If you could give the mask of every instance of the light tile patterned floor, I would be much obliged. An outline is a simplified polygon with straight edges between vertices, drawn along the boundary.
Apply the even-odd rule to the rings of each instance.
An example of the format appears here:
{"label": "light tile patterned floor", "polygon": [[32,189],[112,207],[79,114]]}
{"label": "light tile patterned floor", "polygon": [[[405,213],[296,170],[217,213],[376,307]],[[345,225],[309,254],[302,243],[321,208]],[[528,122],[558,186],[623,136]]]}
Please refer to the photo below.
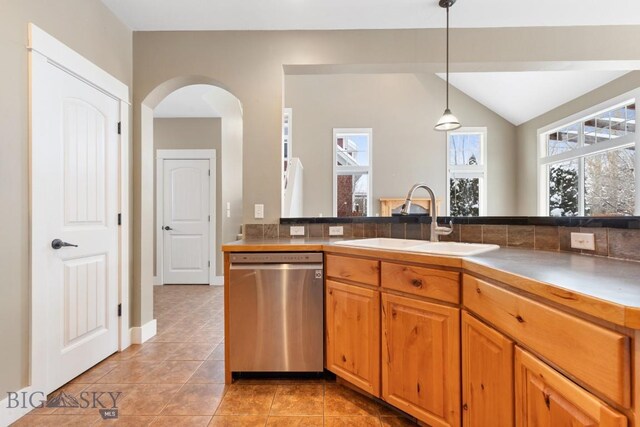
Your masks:
{"label": "light tile patterned floor", "polygon": [[158,324],[158,335],[143,345],[135,345],[121,353],[117,353],[52,394],[57,395],[62,391],[72,396],[79,396],[83,392],[122,392],[117,401],[119,416],[118,420],[103,421],[97,409],[67,408],[44,408],[35,410],[17,422],[14,426],[84,426],[99,425],[140,426],[341,426],[401,426],[415,423],[382,405],[331,381],[315,380],[241,380],[230,386],[224,386],[223,293],[220,287],[182,285],[154,287],[155,314]]}

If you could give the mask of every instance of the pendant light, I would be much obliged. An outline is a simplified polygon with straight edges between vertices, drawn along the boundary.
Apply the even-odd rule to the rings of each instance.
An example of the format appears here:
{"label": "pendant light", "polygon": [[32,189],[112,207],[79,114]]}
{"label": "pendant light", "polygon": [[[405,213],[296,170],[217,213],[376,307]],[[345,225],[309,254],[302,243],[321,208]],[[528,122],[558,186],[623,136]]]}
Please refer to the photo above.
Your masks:
{"label": "pendant light", "polygon": [[439,0],[439,6],[445,8],[447,13],[446,30],[446,107],[444,113],[437,123],[434,128],[437,131],[448,131],[457,129],[462,126],[456,116],[452,114],[449,108],[449,8],[454,4],[456,0]]}

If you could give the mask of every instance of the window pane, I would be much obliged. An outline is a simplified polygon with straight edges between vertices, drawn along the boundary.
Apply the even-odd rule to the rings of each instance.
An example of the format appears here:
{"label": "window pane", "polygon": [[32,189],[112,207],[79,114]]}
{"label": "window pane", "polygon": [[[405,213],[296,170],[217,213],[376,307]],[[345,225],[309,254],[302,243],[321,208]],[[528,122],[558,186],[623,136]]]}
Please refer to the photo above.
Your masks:
{"label": "window pane", "polygon": [[449,183],[450,201],[450,216],[479,216],[479,194],[480,178],[451,178]]}
{"label": "window pane", "polygon": [[483,161],[481,157],[481,148],[482,134],[476,133],[470,133],[466,134],[451,134],[449,140],[449,165],[481,165]]}
{"label": "window pane", "polygon": [[588,120],[584,121],[585,145],[590,145],[618,138],[629,133],[635,132],[635,104],[631,104],[626,106],[609,111]]}
{"label": "window pane", "polygon": [[336,161],[338,166],[369,166],[369,136],[365,134],[342,134],[337,136],[336,141]]}
{"label": "window pane", "polygon": [[353,174],[339,174],[337,177],[337,217],[350,216],[368,216],[367,204],[369,197],[369,177],[367,173],[357,173]]}
{"label": "window pane", "polygon": [[575,124],[548,135],[547,140],[547,155],[552,156],[577,148],[579,143],[579,124]]}
{"label": "window pane", "polygon": [[578,176],[579,164],[578,159],[566,162],[558,163],[550,165],[548,169],[549,177],[549,214],[552,216],[575,216],[579,215],[579,191]]}
{"label": "window pane", "polygon": [[585,215],[590,216],[633,215],[635,204],[635,169],[634,165],[635,147],[630,147],[585,157]]}

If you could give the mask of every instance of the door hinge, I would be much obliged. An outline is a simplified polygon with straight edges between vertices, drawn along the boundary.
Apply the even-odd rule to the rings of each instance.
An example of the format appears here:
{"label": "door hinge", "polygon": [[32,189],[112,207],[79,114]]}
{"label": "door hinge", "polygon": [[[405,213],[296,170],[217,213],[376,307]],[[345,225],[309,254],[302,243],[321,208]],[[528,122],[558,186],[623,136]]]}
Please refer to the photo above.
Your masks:
{"label": "door hinge", "polygon": [[121,135],[121,122],[118,122],[117,127],[117,131],[118,135]]}
{"label": "door hinge", "polygon": [[121,317],[122,315],[122,304],[118,304],[118,317]]}
{"label": "door hinge", "polygon": [[211,215],[209,215],[208,218],[208,222],[211,222]]}
{"label": "door hinge", "polygon": [[209,168],[208,172],[208,176],[211,176],[211,171]]}
{"label": "door hinge", "polygon": [[208,267],[211,267],[211,263],[212,262],[208,261]]}
{"label": "door hinge", "polygon": [[118,213],[117,218],[117,225],[121,226],[122,224],[122,214],[120,213]]}

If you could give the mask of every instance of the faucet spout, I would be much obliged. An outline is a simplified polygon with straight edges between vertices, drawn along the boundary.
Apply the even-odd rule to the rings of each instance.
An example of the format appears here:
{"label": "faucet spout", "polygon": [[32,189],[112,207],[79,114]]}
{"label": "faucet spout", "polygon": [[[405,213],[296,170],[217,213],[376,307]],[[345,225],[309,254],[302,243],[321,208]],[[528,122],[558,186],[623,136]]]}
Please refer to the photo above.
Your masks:
{"label": "faucet spout", "polygon": [[413,196],[416,190],[422,188],[428,192],[430,199],[429,213],[431,217],[430,234],[430,241],[438,243],[440,235],[448,235],[453,232],[452,221],[450,223],[450,227],[442,227],[437,225],[437,211],[435,214],[436,208],[436,198],[434,193],[430,187],[423,183],[419,183],[412,186],[407,195],[405,202],[402,207],[401,211],[401,215],[409,215]]}

